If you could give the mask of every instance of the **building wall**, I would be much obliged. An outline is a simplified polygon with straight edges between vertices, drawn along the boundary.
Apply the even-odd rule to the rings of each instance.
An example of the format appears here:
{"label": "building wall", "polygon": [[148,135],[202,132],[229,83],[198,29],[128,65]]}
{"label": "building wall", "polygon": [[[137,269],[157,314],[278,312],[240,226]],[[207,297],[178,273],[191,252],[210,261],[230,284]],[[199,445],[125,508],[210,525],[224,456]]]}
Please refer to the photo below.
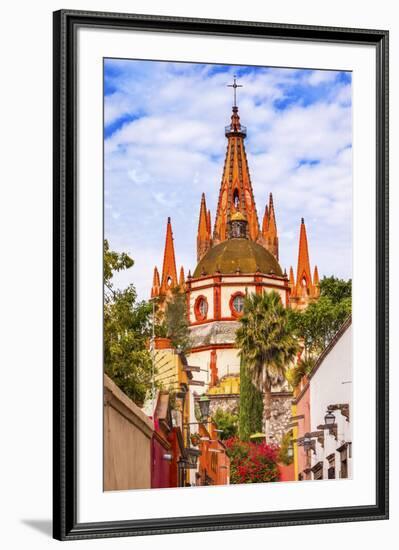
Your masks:
{"label": "building wall", "polygon": [[[336,449],[346,442],[352,443],[352,393],[353,389],[352,378],[352,325],[350,325],[322,361],[310,379],[311,419],[311,431],[317,430],[317,426],[324,423],[324,416],[329,405],[342,404],[349,404],[349,422],[339,410],[333,411],[336,418],[337,428],[337,440],[326,431],[326,435],[324,448],[317,444],[317,453],[312,455],[312,463],[323,459],[323,478],[327,477],[328,462],[323,458],[335,452],[336,477],[340,477],[340,457]],[[348,477],[351,477],[351,460],[348,460]]]}
{"label": "building wall", "polygon": [[163,338],[155,340],[155,365],[156,371],[155,378],[156,382],[166,389],[171,385],[175,384],[178,380],[179,376],[178,355],[173,350],[170,343],[170,348],[162,348],[158,349],[158,341],[169,341]]}
{"label": "building wall", "polygon": [[[303,384],[301,391],[297,397],[296,404],[295,415],[298,419],[295,421],[297,424],[297,428],[295,434],[295,438],[300,438],[304,436],[304,434],[311,431],[310,406],[310,390],[309,385],[305,379],[305,384]],[[296,470],[296,479],[299,473],[300,475],[307,466],[307,460],[306,453],[303,446],[299,446],[295,445],[296,455],[295,454]]]}
{"label": "building wall", "polygon": [[311,429],[316,430],[318,425],[324,422],[324,417],[328,405],[339,403],[348,403],[351,410],[352,396],[352,325],[345,332],[327,355],[313,375],[310,380],[310,397],[312,405],[311,416]]}
{"label": "building wall", "polygon": [[[192,290],[189,295],[190,306],[189,311],[189,317],[190,323],[196,323],[196,318],[194,312],[194,307],[196,300],[199,296],[203,296],[207,299],[208,305],[208,309],[207,318],[213,318],[214,305],[213,300],[213,287],[207,288],[201,288],[197,290],[195,289]],[[209,280],[204,282],[204,284],[209,284],[213,282],[213,278]]]}
{"label": "building wall", "polygon": [[279,444],[281,441],[285,433],[289,430],[289,426],[291,422],[292,392],[279,392],[275,391],[272,395],[271,404],[271,417],[269,423],[269,431],[268,435],[271,443]]}
{"label": "building wall", "polygon": [[[271,409],[271,417],[269,425],[269,437],[272,443],[280,444],[283,435],[290,429],[291,419],[291,408],[293,396],[291,392],[272,392]],[[239,410],[239,404],[240,396],[236,389],[239,382],[236,377],[231,377],[231,386],[228,384],[228,378],[222,385],[223,388],[227,384],[227,391],[231,387],[235,389],[235,393],[230,393],[226,391],[223,395],[212,390],[208,394],[211,401],[210,406],[210,415],[213,416],[219,408],[226,412],[238,414]]]}
{"label": "building wall", "polygon": [[210,441],[201,441],[200,446],[201,455],[199,456],[198,467],[199,478],[196,484],[203,485],[224,485],[229,483],[230,477],[230,461],[227,455],[226,450],[222,442],[218,439],[218,434],[215,430],[215,425],[211,423],[206,426],[202,424],[199,425],[199,432],[202,437],[208,437]]}
{"label": "building wall", "polygon": [[[228,374],[239,374],[240,366],[240,361],[238,355],[238,350],[234,348],[229,348],[225,349],[216,349],[217,357],[218,376],[220,378]],[[201,371],[195,373],[195,379],[202,381],[207,385],[210,380],[210,369],[211,349],[205,349],[207,350],[193,351],[188,356],[188,361],[190,365],[201,367]],[[195,388],[198,393],[202,393],[203,389],[200,387]]]}
{"label": "building wall", "polygon": [[[230,306],[230,300],[233,294],[240,292],[244,294],[247,292],[256,292],[256,284],[254,275],[250,275],[241,277],[225,276],[220,276],[220,295],[221,303],[220,312],[223,319],[233,318]],[[213,277],[206,277],[199,280],[192,281],[190,284],[190,290],[188,294],[189,306],[189,317],[190,323],[197,323],[194,311],[194,305],[198,296],[203,296],[207,299],[208,305],[208,311],[207,318],[210,320],[214,319],[214,291],[215,281]],[[271,285],[261,287],[267,292],[274,290],[279,293],[283,304],[287,305],[287,294],[288,288],[284,280],[263,276],[259,276],[259,282],[263,285]]]}
{"label": "building wall", "polygon": [[153,432],[153,425],[149,418],[119,389],[109,377],[105,374],[104,379],[104,491],[151,488],[151,440]]}
{"label": "building wall", "polygon": [[171,452],[171,445],[165,440],[155,434],[152,440],[151,459],[151,488],[164,488],[178,486],[176,481],[171,479],[171,468],[170,461],[165,459],[165,455]]}
{"label": "building wall", "polygon": [[232,314],[230,306],[230,302],[232,295],[238,292],[245,294],[246,290],[249,292],[255,292],[255,287],[252,279],[252,281],[248,283],[235,284],[231,286],[221,286],[221,314],[223,318],[228,318],[232,317]]}
{"label": "building wall", "polygon": [[294,463],[287,465],[280,463],[278,464],[279,476],[279,481],[295,481],[295,470]]}

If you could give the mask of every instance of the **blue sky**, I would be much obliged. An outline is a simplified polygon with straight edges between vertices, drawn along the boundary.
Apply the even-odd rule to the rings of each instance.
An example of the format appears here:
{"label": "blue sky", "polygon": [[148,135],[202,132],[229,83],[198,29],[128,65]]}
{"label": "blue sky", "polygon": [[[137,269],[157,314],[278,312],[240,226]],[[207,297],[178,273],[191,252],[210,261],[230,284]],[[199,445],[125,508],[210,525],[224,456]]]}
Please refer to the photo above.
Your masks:
{"label": "blue sky", "polygon": [[280,265],[288,270],[291,264],[296,269],[300,218],[305,217],[312,270],[316,263],[321,276],[333,274],[345,278],[352,277],[352,135],[351,74],[346,72],[292,69],[106,59],[104,63],[105,203],[105,235],[113,249],[128,252],[136,262],[133,268],[114,277],[116,285],[122,287],[134,282],[141,299],[149,298],[154,264],[161,270],[167,216],[171,215],[177,264],[193,271],[196,264],[196,237],[201,193],[205,192],[213,223],[227,142],[223,129],[230,121],[233,91],[228,87],[235,73],[243,87],[238,89],[238,104],[241,121],[248,129],[246,149],[258,213],[261,221],[269,193],[273,193],[280,240]]}

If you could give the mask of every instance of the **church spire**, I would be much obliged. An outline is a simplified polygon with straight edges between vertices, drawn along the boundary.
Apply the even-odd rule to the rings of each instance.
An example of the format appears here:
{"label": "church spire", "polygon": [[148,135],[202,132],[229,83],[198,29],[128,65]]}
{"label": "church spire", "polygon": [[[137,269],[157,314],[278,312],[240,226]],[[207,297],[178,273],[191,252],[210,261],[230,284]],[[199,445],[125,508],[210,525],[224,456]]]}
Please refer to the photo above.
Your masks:
{"label": "church spire", "polygon": [[263,221],[262,230],[262,239],[259,241],[263,244],[265,248],[273,254],[278,261],[279,255],[278,234],[272,193],[270,193],[269,198],[269,205],[265,209],[265,213]]}
{"label": "church spire", "polygon": [[[213,236],[213,243],[217,244],[227,239],[228,235],[228,223],[234,213],[239,212],[244,215],[248,223],[248,235],[250,239],[256,241],[260,232],[259,224],[250,176],[244,143],[246,135],[246,128],[241,124],[235,95],[230,125],[225,128],[225,134],[228,140],[226,156],[218,200]],[[232,86],[236,93],[237,83],[235,77]]]}
{"label": "church spire", "polygon": [[165,244],[163,264],[161,286],[160,293],[165,294],[172,289],[178,285],[177,273],[176,268],[175,253],[174,249],[172,228],[171,221],[170,217],[168,217],[167,224]]}
{"label": "church spire", "polygon": [[319,277],[317,265],[316,265],[314,269],[313,280],[313,293],[314,297],[318,297],[320,295],[319,282]]}
{"label": "church spire", "polygon": [[184,269],[181,265],[179,279],[179,283],[180,291],[184,291],[185,283]]}
{"label": "church spire", "polygon": [[205,195],[206,194],[202,193],[199,218],[197,238],[197,261],[199,262],[209,249],[211,246],[210,219],[210,213],[206,206],[206,202]]}
{"label": "church spire", "polygon": [[295,289],[295,285],[294,274],[292,266],[290,266],[289,277],[289,286],[291,290],[291,295],[294,295]]}
{"label": "church spire", "polygon": [[153,298],[159,295],[160,289],[160,279],[158,270],[156,266],[155,266],[154,270],[153,279],[153,283],[151,291],[151,298]]}
{"label": "church spire", "polygon": [[313,287],[310,266],[306,228],[303,217],[301,220],[299,244],[298,258],[297,273],[295,294],[297,297],[307,301],[308,297],[313,294]]}
{"label": "church spire", "polygon": [[269,214],[268,205],[266,205],[265,208],[262,225],[262,235],[265,239],[267,236],[268,229],[269,223]]}

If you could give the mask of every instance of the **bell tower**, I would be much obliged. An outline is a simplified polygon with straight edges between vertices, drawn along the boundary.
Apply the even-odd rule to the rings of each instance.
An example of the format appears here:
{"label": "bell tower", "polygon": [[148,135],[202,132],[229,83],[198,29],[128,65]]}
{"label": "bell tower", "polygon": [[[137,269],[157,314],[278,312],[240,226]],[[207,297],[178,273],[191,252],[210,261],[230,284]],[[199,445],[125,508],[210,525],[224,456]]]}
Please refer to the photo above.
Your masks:
{"label": "bell tower", "polygon": [[228,86],[234,89],[234,100],[230,124],[225,129],[225,135],[228,141],[223,173],[220,188],[213,234],[213,244],[218,244],[228,238],[228,225],[233,214],[240,212],[248,222],[248,237],[255,242],[258,238],[260,229],[249,171],[244,142],[247,132],[245,126],[241,125],[236,99],[236,89],[242,86],[237,84],[235,76],[232,84]]}

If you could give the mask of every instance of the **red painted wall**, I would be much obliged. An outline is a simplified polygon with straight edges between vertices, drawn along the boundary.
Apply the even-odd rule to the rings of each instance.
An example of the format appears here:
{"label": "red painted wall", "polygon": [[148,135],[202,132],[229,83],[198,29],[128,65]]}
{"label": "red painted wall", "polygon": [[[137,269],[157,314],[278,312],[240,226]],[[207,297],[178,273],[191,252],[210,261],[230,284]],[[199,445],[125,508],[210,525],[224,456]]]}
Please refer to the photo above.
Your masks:
{"label": "red painted wall", "polygon": [[164,459],[164,455],[171,452],[169,444],[165,441],[163,442],[161,438],[154,435],[152,439],[151,452],[151,488],[160,488],[171,487],[170,472],[170,461]]}
{"label": "red painted wall", "polygon": [[294,463],[293,463],[289,465],[282,464],[278,464],[278,468],[280,477],[279,481],[294,481],[295,479],[295,470]]}

